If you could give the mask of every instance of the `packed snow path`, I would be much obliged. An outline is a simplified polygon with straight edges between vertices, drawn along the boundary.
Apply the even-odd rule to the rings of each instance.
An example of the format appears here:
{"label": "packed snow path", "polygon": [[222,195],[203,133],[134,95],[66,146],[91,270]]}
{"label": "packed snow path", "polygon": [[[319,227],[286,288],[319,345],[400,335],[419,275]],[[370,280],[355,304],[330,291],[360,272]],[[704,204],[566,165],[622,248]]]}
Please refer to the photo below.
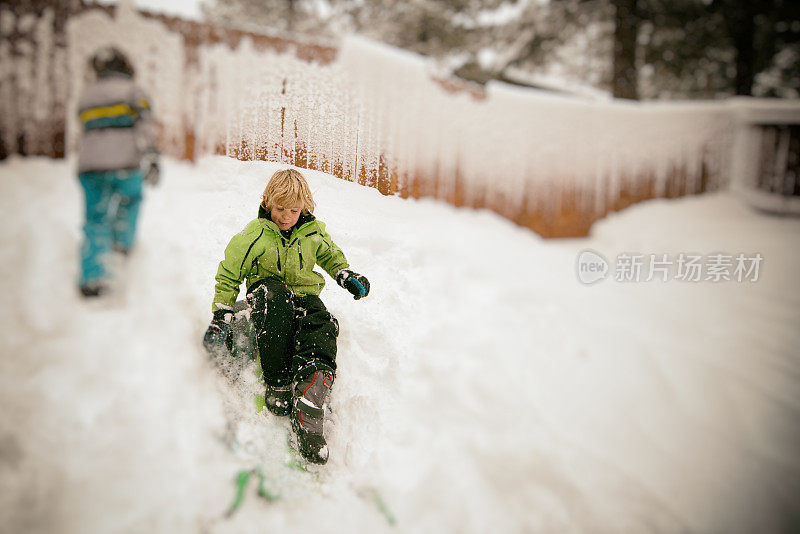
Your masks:
{"label": "packed snow path", "polygon": [[[406,201],[309,171],[318,214],[356,269],[371,279],[371,295],[358,303],[331,281],[321,297],[341,323],[337,379],[327,431],[332,459],[314,474],[286,468],[286,422],[254,410],[252,395],[259,389],[250,368],[233,385],[221,376],[202,351],[200,339],[209,320],[214,272],[228,239],[254,217],[263,186],[278,164],[240,162],[216,157],[191,165],[167,160],[162,186],[147,191],[137,248],[127,264],[116,262],[123,278],[114,295],[97,303],[80,300],[75,288],[83,197],[68,162],[15,158],[0,164],[0,270],[4,306],[0,307],[0,532],[263,532],[300,527],[312,532],[797,532],[800,519],[800,221],[757,214],[728,194],[643,203],[598,224],[591,240],[546,241],[487,212],[458,210],[430,201]],[[609,279],[587,287],[576,278],[576,256],[587,247],[613,259],[620,253],[667,254],[760,253],[764,258],[758,282],[619,282]],[[260,467],[280,499],[269,503],[249,487],[241,508],[228,518],[237,470]]]}

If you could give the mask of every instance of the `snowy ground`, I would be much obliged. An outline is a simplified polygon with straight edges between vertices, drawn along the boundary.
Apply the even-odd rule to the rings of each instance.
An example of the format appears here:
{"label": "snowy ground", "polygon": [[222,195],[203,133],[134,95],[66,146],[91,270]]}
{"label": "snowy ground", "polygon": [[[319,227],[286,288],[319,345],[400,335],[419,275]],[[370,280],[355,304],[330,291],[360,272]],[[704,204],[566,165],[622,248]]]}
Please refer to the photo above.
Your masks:
{"label": "snowy ground", "polygon": [[[121,269],[124,281],[105,302],[84,303],[75,291],[82,195],[67,162],[15,158],[0,164],[0,275],[4,305],[0,309],[0,532],[248,532],[297,527],[316,532],[781,532],[800,530],[800,220],[759,215],[728,194],[644,203],[599,223],[591,240],[546,241],[489,213],[455,209],[430,201],[406,201],[309,171],[320,217],[355,268],[370,278],[372,294],[358,303],[331,282],[321,297],[341,323],[339,370],[328,428],[330,464],[313,474],[287,468],[286,422],[254,411],[255,380],[250,369],[235,385],[223,379],[201,350],[200,339],[208,321],[215,269],[227,240],[255,216],[260,191],[277,165],[208,158],[196,166],[167,160],[163,185],[147,192],[137,251]],[[764,258],[758,282],[619,282],[609,279],[587,287],[576,278],[576,254],[589,247],[612,259],[619,253],[666,254],[761,253]],[[240,510],[226,518],[238,469],[260,467],[280,499],[268,503],[250,487]]]}

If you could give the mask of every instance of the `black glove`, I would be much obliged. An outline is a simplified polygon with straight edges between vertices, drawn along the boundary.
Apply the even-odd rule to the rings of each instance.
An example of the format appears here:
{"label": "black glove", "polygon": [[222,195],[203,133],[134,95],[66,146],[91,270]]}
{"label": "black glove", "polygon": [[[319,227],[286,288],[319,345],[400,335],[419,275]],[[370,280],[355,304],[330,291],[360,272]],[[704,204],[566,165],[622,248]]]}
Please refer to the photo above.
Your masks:
{"label": "black glove", "polygon": [[370,286],[369,281],[364,276],[347,269],[342,269],[337,273],[336,280],[339,285],[354,295],[355,300],[365,297],[369,294]]}
{"label": "black glove", "polygon": [[160,181],[160,170],[159,166],[157,162],[152,162],[146,172],[144,180],[151,186],[156,186]]}
{"label": "black glove", "polygon": [[145,182],[152,186],[156,186],[160,180],[160,169],[158,161],[159,154],[156,152],[147,152],[142,158],[140,162],[140,168],[144,174],[144,178]]}
{"label": "black glove", "polygon": [[203,339],[203,344],[207,351],[211,353],[217,352],[226,346],[229,351],[232,349],[232,335],[230,335],[231,322],[233,317],[233,308],[221,308],[214,312],[212,321],[207,329]]}

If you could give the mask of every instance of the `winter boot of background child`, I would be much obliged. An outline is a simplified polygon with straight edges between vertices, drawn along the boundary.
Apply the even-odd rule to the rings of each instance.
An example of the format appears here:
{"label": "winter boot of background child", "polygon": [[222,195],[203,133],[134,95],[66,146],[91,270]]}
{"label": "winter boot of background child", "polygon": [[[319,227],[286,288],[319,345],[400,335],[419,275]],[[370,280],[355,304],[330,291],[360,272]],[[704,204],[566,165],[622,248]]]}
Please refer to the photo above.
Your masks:
{"label": "winter boot of background child", "polygon": [[293,388],[292,412],[291,417],[292,427],[297,437],[299,450],[302,456],[312,463],[323,464],[327,463],[329,452],[323,433],[325,407],[333,384],[333,374],[327,371],[319,370],[296,383]]}

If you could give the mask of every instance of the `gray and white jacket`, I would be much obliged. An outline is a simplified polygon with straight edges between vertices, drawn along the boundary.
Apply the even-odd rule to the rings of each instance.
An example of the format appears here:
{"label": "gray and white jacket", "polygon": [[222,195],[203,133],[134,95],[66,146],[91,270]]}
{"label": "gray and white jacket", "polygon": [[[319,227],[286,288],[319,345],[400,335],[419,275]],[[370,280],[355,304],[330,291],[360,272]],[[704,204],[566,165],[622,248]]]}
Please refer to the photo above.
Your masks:
{"label": "gray and white jacket", "polygon": [[136,85],[131,77],[125,74],[114,72],[106,72],[85,90],[79,102],[79,115],[83,128],[78,160],[78,172],[125,170],[138,169],[144,157],[150,157],[156,154],[154,129],[149,100],[144,92]]}

